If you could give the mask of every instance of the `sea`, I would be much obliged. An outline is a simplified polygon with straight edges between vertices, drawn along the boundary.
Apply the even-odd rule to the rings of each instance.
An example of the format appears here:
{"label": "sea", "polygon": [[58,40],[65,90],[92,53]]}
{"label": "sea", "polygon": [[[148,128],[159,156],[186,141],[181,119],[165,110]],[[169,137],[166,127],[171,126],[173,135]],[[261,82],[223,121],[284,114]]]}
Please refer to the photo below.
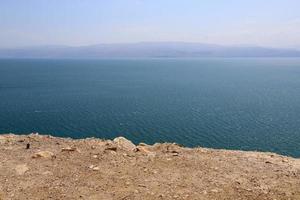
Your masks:
{"label": "sea", "polygon": [[0,133],[8,133],[23,134],[35,132],[63,137],[80,138],[92,137],[110,139],[120,136],[124,136],[135,143],[144,142],[150,144],[161,142],[173,142],[190,147],[204,147],[222,149],[261,151],[273,152],[294,157],[300,157],[300,58],[173,58],[119,59],[0,59]]}

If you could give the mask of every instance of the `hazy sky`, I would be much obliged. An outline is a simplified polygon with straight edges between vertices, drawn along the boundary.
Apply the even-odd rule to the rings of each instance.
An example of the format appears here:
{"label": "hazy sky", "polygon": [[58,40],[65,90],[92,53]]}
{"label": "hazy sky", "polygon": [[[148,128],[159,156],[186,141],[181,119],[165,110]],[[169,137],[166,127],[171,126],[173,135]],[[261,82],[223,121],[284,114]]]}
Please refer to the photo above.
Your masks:
{"label": "hazy sky", "polygon": [[102,43],[136,42],[143,41],[181,41],[226,44],[246,44],[280,47],[300,47],[300,0],[0,0],[0,47],[8,47],[55,44],[72,45],[84,45]]}

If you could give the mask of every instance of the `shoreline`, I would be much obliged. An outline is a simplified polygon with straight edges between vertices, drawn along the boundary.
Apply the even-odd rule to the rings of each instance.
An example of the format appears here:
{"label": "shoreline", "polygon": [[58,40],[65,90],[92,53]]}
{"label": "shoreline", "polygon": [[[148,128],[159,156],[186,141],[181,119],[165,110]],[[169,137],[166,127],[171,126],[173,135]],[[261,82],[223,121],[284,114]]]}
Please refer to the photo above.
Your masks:
{"label": "shoreline", "polygon": [[95,138],[77,139],[65,138],[34,134],[25,135],[4,134],[0,136],[0,200],[13,199],[137,199],[293,199],[300,199],[300,159],[280,155],[275,153],[248,151],[182,147],[174,143],[157,143],[153,145],[149,145],[142,143],[135,145],[130,141],[122,137],[118,137],[113,140],[104,140]]}

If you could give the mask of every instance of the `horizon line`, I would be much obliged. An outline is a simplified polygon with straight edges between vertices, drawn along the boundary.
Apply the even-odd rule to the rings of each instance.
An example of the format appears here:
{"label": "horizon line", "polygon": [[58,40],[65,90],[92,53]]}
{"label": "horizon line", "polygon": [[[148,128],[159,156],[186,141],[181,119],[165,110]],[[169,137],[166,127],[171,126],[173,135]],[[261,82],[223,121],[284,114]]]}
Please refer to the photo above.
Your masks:
{"label": "horizon line", "polygon": [[246,47],[257,48],[261,48],[278,49],[295,50],[300,51],[300,46],[298,47],[278,47],[265,45],[247,44],[224,44],[212,43],[200,42],[180,41],[138,41],[136,42],[110,42],[94,43],[82,45],[78,45],[58,44],[50,44],[32,45],[28,45],[9,47],[0,47],[1,50],[7,50],[12,49],[12,50],[28,48],[32,48],[51,47],[62,47],[69,48],[88,47],[102,45],[123,45],[144,44],[153,44],[157,43],[157,44],[161,43],[162,44],[168,44],[166,43],[173,44],[177,43],[180,44],[192,44],[207,45],[211,45],[223,47],[241,47],[248,48]]}

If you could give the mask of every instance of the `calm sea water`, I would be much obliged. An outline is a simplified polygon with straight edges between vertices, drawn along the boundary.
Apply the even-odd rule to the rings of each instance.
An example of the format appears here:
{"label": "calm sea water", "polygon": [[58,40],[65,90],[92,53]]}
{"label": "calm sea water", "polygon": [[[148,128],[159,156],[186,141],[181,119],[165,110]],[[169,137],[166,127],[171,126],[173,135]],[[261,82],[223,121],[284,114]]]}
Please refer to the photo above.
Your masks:
{"label": "calm sea water", "polygon": [[0,60],[0,133],[24,133],[37,132],[59,136],[78,138],[90,137],[111,138],[122,135],[136,142],[156,143],[166,141],[179,143],[188,146],[200,146],[218,148],[271,151],[300,158],[300,59],[260,58],[254,59],[140,59],[100,60]]}

